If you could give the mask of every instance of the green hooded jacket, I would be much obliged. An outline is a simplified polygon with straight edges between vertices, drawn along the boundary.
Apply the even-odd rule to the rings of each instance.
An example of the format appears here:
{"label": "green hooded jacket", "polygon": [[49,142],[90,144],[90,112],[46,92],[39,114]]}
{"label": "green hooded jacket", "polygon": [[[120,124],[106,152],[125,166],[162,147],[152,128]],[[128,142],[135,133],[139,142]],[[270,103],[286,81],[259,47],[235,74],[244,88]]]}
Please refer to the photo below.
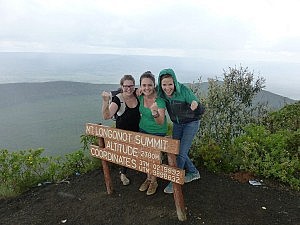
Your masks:
{"label": "green hooded jacket", "polygon": [[[158,82],[158,96],[165,100],[168,113],[172,122],[181,124],[190,122],[201,119],[199,118],[203,113],[201,105],[198,98],[194,94],[191,89],[190,89],[183,84],[179,83],[177,80],[175,73],[172,69],[164,69],[159,73]],[[162,89],[161,84],[161,76],[169,74],[173,79],[175,88],[171,98],[167,97]],[[194,100],[198,102],[198,106],[196,110],[192,111],[189,107]]]}

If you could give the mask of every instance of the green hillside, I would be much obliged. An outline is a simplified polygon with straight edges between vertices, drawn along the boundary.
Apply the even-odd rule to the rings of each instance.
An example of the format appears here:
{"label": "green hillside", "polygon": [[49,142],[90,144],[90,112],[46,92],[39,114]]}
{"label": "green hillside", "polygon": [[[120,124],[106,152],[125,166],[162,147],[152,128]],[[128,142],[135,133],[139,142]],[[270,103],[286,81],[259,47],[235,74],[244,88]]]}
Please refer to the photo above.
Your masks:
{"label": "green hillside", "polygon": [[[102,121],[100,112],[101,108],[101,100],[100,93],[104,90],[116,90],[119,85],[115,84],[94,84],[74,82],[61,82],[31,83],[0,84],[0,148],[12,151],[21,150],[31,148],[45,148],[45,154],[51,155],[64,154],[81,148],[80,139],[80,135],[84,133],[84,127],[87,122],[97,123],[101,122],[108,125],[112,123],[111,121]],[[263,91],[257,97],[257,101],[268,101],[275,109],[296,101],[269,92]],[[207,92],[207,83],[203,83],[202,90]]]}
{"label": "green hillside", "polygon": [[69,152],[81,148],[80,140],[80,136],[84,131],[85,122],[90,122],[101,123],[101,117],[100,115],[101,103],[100,93],[104,90],[109,90],[114,89],[119,85],[98,85],[68,82],[52,82],[48,83],[35,83],[13,84],[0,84],[0,93],[1,97],[0,102],[0,148],[5,148],[11,151],[32,148],[44,147],[46,154],[54,155]]}

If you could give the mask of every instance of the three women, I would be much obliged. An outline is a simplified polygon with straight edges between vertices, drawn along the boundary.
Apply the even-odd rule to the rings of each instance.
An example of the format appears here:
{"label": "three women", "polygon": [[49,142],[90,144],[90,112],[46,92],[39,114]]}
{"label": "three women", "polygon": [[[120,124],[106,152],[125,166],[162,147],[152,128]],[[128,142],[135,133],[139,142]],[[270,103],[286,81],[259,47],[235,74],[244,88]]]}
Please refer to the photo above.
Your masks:
{"label": "three women", "polygon": [[[135,83],[133,78],[128,79],[122,78],[120,83],[123,91],[123,96],[126,103],[126,107],[124,120],[119,119],[116,126],[117,128],[143,132],[149,134],[161,136],[165,136],[167,132],[167,122],[165,112],[166,108],[173,124],[173,130],[172,135],[174,139],[180,140],[180,151],[177,157],[177,167],[186,170],[185,183],[201,178],[199,172],[189,157],[189,151],[194,137],[198,131],[200,123],[200,106],[198,98],[194,95],[192,91],[184,85],[178,82],[175,74],[172,69],[165,69],[160,72],[158,80],[158,90],[156,93],[154,76],[149,70],[140,76],[140,89],[142,94],[137,98],[134,94],[134,85]],[[103,92],[102,97],[104,103],[102,107],[103,119],[109,119],[117,112],[120,107],[117,99],[113,99],[112,103],[108,107],[109,93]],[[147,191],[147,195],[151,195],[155,193],[158,185],[156,179],[153,175],[147,174],[147,178],[138,190],[143,191]],[[129,184],[129,181],[124,182],[123,180],[129,179],[125,176],[126,169],[124,167],[121,172],[121,178],[124,185]],[[173,193],[173,186],[171,181],[164,190],[165,193]],[[131,121],[130,126],[123,126],[122,121],[126,124]],[[137,121],[139,121],[137,126]]]}

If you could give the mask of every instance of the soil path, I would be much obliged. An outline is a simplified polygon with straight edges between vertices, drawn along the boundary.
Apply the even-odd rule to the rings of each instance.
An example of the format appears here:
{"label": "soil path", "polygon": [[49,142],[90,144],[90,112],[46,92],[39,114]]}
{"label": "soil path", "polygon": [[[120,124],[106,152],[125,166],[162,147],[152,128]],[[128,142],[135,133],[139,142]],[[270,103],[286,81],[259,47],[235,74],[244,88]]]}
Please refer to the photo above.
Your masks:
{"label": "soil path", "polygon": [[271,185],[254,186],[247,183],[240,183],[227,176],[213,174],[204,170],[200,170],[202,179],[183,185],[183,192],[187,214],[187,220],[181,223],[177,217],[173,195],[163,193],[163,189],[168,182],[159,179],[159,187],[157,193],[152,196],[148,196],[143,192],[138,191],[139,185],[143,182],[145,175],[136,171],[130,170],[129,175],[132,183],[128,186],[121,186],[118,176],[118,169],[112,168],[111,172],[115,191],[112,195],[107,195],[102,170],[96,170],[84,175],[74,177],[63,183],[43,185],[35,188],[14,199],[0,200],[0,224],[11,225],[31,225],[35,224],[48,225],[60,224],[83,225],[96,225],[101,224],[110,225],[159,225],[189,224],[224,225],[300,225],[300,197],[299,192],[287,190],[277,185]]}

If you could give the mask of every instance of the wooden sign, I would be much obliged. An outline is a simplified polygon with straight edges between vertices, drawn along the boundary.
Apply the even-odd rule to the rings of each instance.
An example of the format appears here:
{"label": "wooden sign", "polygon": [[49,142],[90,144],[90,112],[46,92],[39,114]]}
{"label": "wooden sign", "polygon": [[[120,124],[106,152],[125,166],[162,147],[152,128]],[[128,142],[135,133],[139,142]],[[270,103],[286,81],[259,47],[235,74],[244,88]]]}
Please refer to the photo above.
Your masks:
{"label": "wooden sign", "polygon": [[[178,218],[181,222],[186,220],[186,211],[181,186],[184,182],[184,178],[185,174],[184,170],[176,167],[176,156],[179,152],[179,141],[169,138],[135,132],[118,129],[96,124],[88,123],[86,126],[86,134],[98,137],[98,145],[90,145],[90,151],[91,155],[102,160],[102,163],[106,186],[108,194],[112,194],[112,183],[108,163],[109,162],[121,165],[133,169],[146,173],[151,174],[157,177],[173,182],[174,199]],[[168,165],[162,164],[161,161],[161,152],[166,152],[168,157]]]}
{"label": "wooden sign", "polygon": [[154,149],[152,151],[147,148],[136,146],[129,145],[124,143],[121,143],[109,140],[110,139],[105,139],[104,142],[105,142],[105,146],[107,149],[119,154],[127,156],[137,157],[144,160],[144,161],[156,163],[161,163],[161,152]]}
{"label": "wooden sign", "polygon": [[86,126],[86,134],[104,138],[105,145],[104,149],[95,145],[91,145],[90,150],[92,156],[104,160],[136,170],[154,175],[154,176],[180,184],[184,184],[185,170],[170,166],[169,165],[161,164],[161,152],[166,152],[174,154],[179,154],[179,141],[169,138],[136,132],[128,131],[96,124],[87,123]]}
{"label": "wooden sign", "polygon": [[160,178],[171,181],[175,183],[182,184],[184,183],[184,177],[185,175],[184,170],[174,167],[168,166],[170,165],[160,164],[154,163],[150,161],[146,161],[140,158],[138,154],[131,154],[129,155],[113,151],[108,148],[100,148],[99,146],[91,145],[90,150],[92,156],[103,160],[130,168],[136,170],[146,173],[148,173]]}
{"label": "wooden sign", "polygon": [[128,131],[101,125],[88,123],[86,125],[86,134],[94,136],[100,137],[114,141],[120,143],[124,143],[129,144],[135,146],[143,147],[145,149],[150,149],[151,151],[154,149],[160,151],[176,154],[176,156],[179,152],[179,141],[174,139],[168,138],[136,132]]}

